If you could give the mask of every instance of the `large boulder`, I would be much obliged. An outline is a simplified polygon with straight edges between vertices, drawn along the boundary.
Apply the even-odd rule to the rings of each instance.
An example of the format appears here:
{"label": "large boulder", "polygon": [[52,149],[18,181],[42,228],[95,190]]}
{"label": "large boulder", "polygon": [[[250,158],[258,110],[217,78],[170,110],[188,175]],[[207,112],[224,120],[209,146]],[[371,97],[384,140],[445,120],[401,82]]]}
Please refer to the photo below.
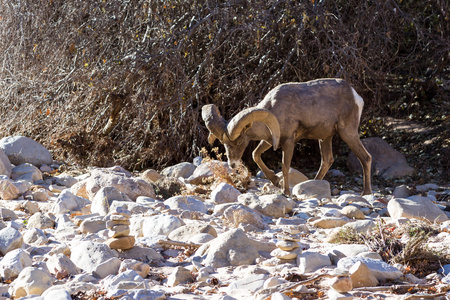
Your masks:
{"label": "large boulder", "polygon": [[[368,138],[361,140],[366,149],[372,156],[372,172],[379,176],[381,176],[386,179],[399,178],[412,175],[414,173],[414,169],[408,165],[405,157],[400,152],[396,150],[384,140],[378,137],[374,137],[372,138]],[[362,168],[360,162],[352,151],[348,156],[347,163],[350,170],[354,172],[362,173]]]}
{"label": "large boulder", "polygon": [[0,175],[5,175],[9,177],[10,177],[11,173],[12,167],[11,163],[8,157],[2,149],[0,147]]}
{"label": "large boulder", "polygon": [[70,258],[76,266],[84,271],[89,273],[94,271],[97,267],[99,265],[114,257],[118,256],[116,252],[110,249],[106,244],[89,241],[83,241],[78,244],[70,248],[71,254]]}
{"label": "large boulder", "polygon": [[205,244],[198,249],[195,256],[199,256],[204,266],[210,266],[216,268],[231,266],[247,265],[254,264],[256,260],[260,255],[258,251],[270,251],[275,248],[267,249],[268,247],[262,243],[249,239],[243,230],[237,229],[232,229],[222,234],[221,234],[215,239]]}
{"label": "large boulder", "polygon": [[161,174],[168,177],[180,178],[178,177],[187,178],[192,175],[196,167],[194,164],[187,162],[184,162],[168,167],[162,170]]}
{"label": "large boulder", "polygon": [[92,200],[97,192],[103,187],[111,186],[115,188],[132,200],[135,201],[138,196],[146,196],[152,198],[156,197],[154,190],[150,183],[141,178],[131,176],[128,172],[119,170],[115,169],[97,169],[92,172],[90,177],[77,183],[71,187],[71,191],[75,194]]}
{"label": "large boulder", "polygon": [[260,212],[262,214],[276,218],[284,217],[286,214],[291,212],[295,205],[295,203],[284,196],[280,194],[275,194],[258,196],[255,194],[249,193],[239,195],[238,199],[239,203],[240,203]]}
{"label": "large boulder", "polygon": [[8,157],[11,163],[15,165],[19,165],[25,163],[29,163],[39,167],[43,164],[49,165],[53,163],[53,159],[51,154],[44,146],[37,142],[27,137],[21,136],[11,136],[0,139],[0,147],[5,153]]}
{"label": "large boulder", "polygon": [[397,219],[403,217],[408,218],[412,218],[429,221],[430,222],[436,222],[440,223],[449,219],[443,210],[442,210],[429,199],[430,198],[419,196],[413,196],[406,199],[402,198],[396,198],[389,200],[387,208],[389,213],[392,218]]}
{"label": "large boulder", "polygon": [[34,295],[40,295],[46,290],[52,286],[52,279],[49,274],[41,269],[33,267],[25,267],[20,273],[17,279],[12,283],[11,287],[13,291],[12,295],[15,299],[27,296]]}
{"label": "large boulder", "polygon": [[293,187],[292,194],[296,196],[299,200],[303,200],[313,198],[321,199],[324,198],[331,199],[331,190],[329,182],[325,180],[308,180],[298,184]]}

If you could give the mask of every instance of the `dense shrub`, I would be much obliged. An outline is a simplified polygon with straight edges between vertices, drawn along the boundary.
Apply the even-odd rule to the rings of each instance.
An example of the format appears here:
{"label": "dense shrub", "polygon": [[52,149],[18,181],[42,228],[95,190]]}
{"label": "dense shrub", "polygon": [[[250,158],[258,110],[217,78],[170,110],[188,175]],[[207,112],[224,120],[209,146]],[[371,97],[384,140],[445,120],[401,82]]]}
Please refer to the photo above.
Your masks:
{"label": "dense shrub", "polygon": [[0,90],[1,112],[0,137],[19,133],[34,138],[51,148],[56,157],[71,162],[103,166],[118,163],[128,168],[160,167],[197,156],[207,140],[207,131],[200,117],[202,104],[216,103],[227,119],[239,110],[256,103],[276,84],[291,81],[303,81],[323,77],[339,77],[347,79],[366,100],[364,121],[369,121],[376,115],[404,116],[437,105],[448,105],[448,85],[449,29],[447,1],[433,0],[424,2],[411,0],[365,1],[318,1],[246,0],[224,1],[186,0],[71,1],[57,0],[9,0],[0,3]]}

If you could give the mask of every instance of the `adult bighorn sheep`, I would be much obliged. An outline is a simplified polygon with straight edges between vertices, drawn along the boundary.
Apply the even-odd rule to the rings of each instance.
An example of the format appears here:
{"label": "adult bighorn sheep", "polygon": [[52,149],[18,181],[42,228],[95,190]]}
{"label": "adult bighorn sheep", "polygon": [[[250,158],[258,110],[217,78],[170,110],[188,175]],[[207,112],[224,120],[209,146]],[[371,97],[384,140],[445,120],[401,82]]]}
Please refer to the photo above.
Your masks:
{"label": "adult bighorn sheep", "polygon": [[273,146],[275,151],[280,145],[282,149],[282,171],[284,182],[283,191],[285,195],[290,195],[288,175],[293,154],[295,143],[301,139],[318,139],[321,153],[321,166],[314,179],[322,179],[334,161],[332,151],[332,137],[337,133],[358,158],[363,168],[364,187],[362,195],[371,194],[371,156],[364,147],[359,138],[358,129],[364,101],[347,82],[341,79],[320,79],[301,83],[290,83],[282,84],[272,89],[258,105],[242,110],[228,122],[221,116],[217,107],[213,103],[202,107],[202,117],[210,133],[208,140],[211,144],[217,138],[224,144],[228,158],[229,165],[234,168],[241,163],[241,157],[250,140],[257,140],[261,141],[253,153],[253,159],[266,176],[274,185],[278,186],[280,179],[264,163],[261,158],[261,154]]}

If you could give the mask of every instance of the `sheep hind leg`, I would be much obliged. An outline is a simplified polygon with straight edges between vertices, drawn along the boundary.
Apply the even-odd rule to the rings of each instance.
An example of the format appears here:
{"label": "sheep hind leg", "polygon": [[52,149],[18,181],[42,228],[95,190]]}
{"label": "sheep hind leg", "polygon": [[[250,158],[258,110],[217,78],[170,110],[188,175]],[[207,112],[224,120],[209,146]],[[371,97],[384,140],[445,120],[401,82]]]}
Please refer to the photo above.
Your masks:
{"label": "sheep hind leg", "polygon": [[272,170],[269,169],[262,160],[261,157],[262,153],[263,153],[272,147],[273,146],[269,143],[263,140],[259,144],[255,149],[252,154],[253,159],[258,166],[268,179],[277,187],[279,183],[279,179]]}
{"label": "sheep hind leg", "polygon": [[363,190],[362,195],[369,195],[372,193],[371,186],[371,167],[372,157],[369,153],[365,148],[360,139],[357,131],[351,134],[348,134],[344,132],[338,132],[343,141],[348,145],[350,149],[356,156],[360,162],[362,166],[363,170]]}
{"label": "sheep hind leg", "polygon": [[292,159],[293,155],[294,147],[295,143],[294,143],[293,139],[288,139],[283,143],[282,147],[283,151],[282,162],[283,184],[284,182],[283,191],[284,195],[289,196],[290,196],[289,176],[289,172]]}
{"label": "sheep hind leg", "polygon": [[332,136],[323,140],[319,140],[319,145],[321,156],[321,164],[319,170],[316,175],[314,179],[323,179],[327,172],[331,166],[333,164],[334,160],[332,152],[332,140],[333,136]]}

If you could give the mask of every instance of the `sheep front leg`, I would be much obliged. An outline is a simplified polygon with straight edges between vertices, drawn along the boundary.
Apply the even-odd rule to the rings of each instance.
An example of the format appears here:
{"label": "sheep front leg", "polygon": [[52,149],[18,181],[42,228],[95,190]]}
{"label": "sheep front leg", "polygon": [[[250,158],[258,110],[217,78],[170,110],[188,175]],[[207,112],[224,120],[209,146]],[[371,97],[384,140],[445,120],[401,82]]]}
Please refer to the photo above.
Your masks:
{"label": "sheep front leg", "polygon": [[276,186],[278,186],[279,180],[279,179],[272,170],[269,169],[262,160],[261,157],[262,153],[263,153],[272,147],[272,145],[266,141],[262,140],[253,152],[252,155],[253,159],[258,166],[269,180]]}
{"label": "sheep front leg", "polygon": [[293,155],[294,147],[295,143],[294,143],[293,139],[286,139],[282,145],[283,154],[282,157],[282,171],[284,184],[283,191],[284,195],[289,196],[290,196],[289,176],[289,172],[292,159]]}

